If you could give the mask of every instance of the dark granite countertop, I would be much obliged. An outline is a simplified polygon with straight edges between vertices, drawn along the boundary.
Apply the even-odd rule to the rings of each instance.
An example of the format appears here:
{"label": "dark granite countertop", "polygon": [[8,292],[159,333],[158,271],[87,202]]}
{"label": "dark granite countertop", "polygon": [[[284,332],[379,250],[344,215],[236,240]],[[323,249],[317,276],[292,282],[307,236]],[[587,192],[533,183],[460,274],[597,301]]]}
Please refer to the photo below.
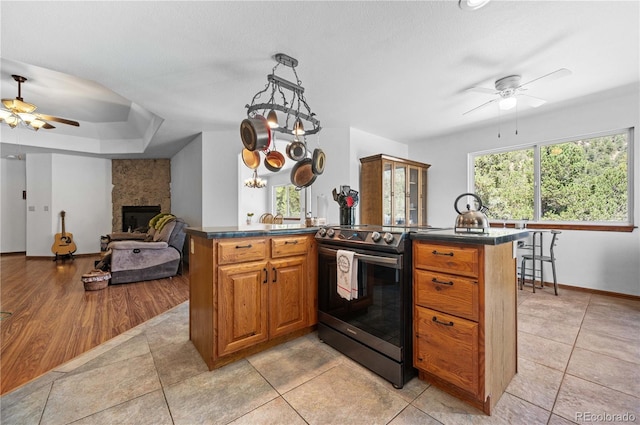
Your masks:
{"label": "dark granite countertop", "polygon": [[228,238],[254,237],[265,236],[287,235],[300,234],[315,234],[319,227],[308,227],[298,224],[250,224],[252,225],[234,226],[208,227],[186,227],[185,232],[193,236],[209,239]]}
{"label": "dark granite countertop", "polygon": [[411,239],[416,240],[461,243],[487,245],[497,245],[525,238],[530,234],[526,229],[496,228],[489,228],[486,233],[470,232],[456,232],[452,229],[428,230],[420,230],[411,233]]}

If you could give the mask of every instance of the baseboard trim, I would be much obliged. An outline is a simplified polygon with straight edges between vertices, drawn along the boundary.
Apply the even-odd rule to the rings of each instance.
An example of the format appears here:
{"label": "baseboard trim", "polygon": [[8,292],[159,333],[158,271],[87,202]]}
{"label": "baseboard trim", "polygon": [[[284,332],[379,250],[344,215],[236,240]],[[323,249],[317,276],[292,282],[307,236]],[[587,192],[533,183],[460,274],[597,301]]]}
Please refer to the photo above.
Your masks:
{"label": "baseboard trim", "polygon": [[[558,283],[558,289],[565,289],[594,294],[608,296],[633,300],[640,300],[640,296],[636,295],[620,293],[602,290],[575,286],[563,284]],[[553,282],[547,282],[545,281],[543,286],[553,288]],[[531,279],[525,279],[525,284],[531,284]],[[537,286],[536,289],[542,289]],[[537,283],[540,281],[536,281]]]}
{"label": "baseboard trim", "polygon": [[[86,253],[84,254],[73,254],[74,259],[75,258],[92,257],[98,256],[101,254],[99,253]],[[47,259],[52,260],[56,257],[53,255],[49,256],[26,256],[27,261],[28,260],[35,259]],[[62,259],[66,259],[68,258],[63,258],[64,256],[59,257]]]}

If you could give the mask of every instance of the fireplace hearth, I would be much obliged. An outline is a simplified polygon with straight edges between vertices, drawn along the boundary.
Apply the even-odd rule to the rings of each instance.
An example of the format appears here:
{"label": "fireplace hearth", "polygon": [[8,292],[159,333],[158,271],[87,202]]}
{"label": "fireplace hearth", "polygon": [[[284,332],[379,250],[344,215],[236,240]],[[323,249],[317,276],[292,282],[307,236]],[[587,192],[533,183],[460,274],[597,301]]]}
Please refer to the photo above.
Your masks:
{"label": "fireplace hearth", "polygon": [[148,205],[146,206],[122,206],[122,231],[125,232],[132,231],[143,228],[146,228],[150,219],[161,212],[161,205]]}

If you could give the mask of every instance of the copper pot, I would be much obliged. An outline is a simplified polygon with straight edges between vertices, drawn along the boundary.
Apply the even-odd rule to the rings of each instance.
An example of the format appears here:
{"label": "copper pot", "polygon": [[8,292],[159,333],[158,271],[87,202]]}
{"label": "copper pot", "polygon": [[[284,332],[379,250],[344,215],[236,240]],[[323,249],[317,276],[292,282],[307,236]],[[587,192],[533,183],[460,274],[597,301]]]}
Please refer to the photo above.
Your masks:
{"label": "copper pot", "polygon": [[240,127],[240,135],[245,148],[250,151],[263,150],[267,149],[271,142],[271,132],[268,124],[266,118],[260,115],[257,115],[253,118],[248,118],[243,120]]}
{"label": "copper pot", "polygon": [[244,163],[247,167],[251,169],[255,169],[259,167],[260,163],[260,157],[259,152],[255,151],[251,151],[246,148],[242,150],[242,158]]}
{"label": "copper pot", "polygon": [[270,171],[275,172],[279,171],[283,166],[285,162],[285,157],[279,152],[274,150],[267,153],[264,160],[264,164],[266,168]]}
{"label": "copper pot", "polygon": [[310,186],[316,179],[317,175],[313,173],[312,168],[312,160],[309,158],[305,158],[294,165],[291,171],[291,181],[293,185],[295,185],[297,190]]}

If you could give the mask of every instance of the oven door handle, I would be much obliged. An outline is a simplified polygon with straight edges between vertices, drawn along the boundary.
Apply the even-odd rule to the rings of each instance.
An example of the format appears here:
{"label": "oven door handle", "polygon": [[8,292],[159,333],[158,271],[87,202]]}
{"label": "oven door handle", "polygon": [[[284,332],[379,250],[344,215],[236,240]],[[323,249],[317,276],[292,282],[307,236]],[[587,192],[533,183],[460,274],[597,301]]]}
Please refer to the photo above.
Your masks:
{"label": "oven door handle", "polygon": [[[402,267],[401,255],[393,258],[389,257],[366,254],[355,252],[354,257],[359,260],[369,263],[392,267],[396,269],[401,269]],[[332,255],[336,255],[338,250],[323,247],[319,249],[320,253]]]}

